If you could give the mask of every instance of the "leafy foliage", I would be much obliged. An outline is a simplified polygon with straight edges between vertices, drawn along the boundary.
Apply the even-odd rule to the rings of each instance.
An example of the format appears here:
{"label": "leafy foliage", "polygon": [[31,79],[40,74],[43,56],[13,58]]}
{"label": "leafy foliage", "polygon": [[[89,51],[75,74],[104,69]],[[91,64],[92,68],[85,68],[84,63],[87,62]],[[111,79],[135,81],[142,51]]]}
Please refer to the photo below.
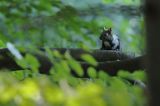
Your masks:
{"label": "leafy foliage", "polygon": [[[99,37],[101,30],[104,26],[113,27],[113,31],[119,35],[121,40],[122,51],[127,52],[133,52],[137,55],[144,53],[144,46],[145,42],[143,29],[144,25],[143,18],[137,8],[140,4],[140,0],[85,0],[81,1],[77,0],[0,0],[0,48],[8,47],[15,56],[16,62],[25,69],[13,72],[9,72],[4,69],[0,71],[7,71],[5,72],[0,72],[0,105],[7,106],[40,106],[38,105],[51,106],[53,105],[58,106],[115,106],[142,106],[146,103],[141,86],[136,85],[132,85],[124,78],[130,78],[146,82],[145,73],[143,72],[128,73],[124,71],[119,72],[117,77],[111,77],[102,71],[98,71],[93,68],[97,63],[93,57],[86,54],[82,55],[81,59],[92,65],[93,67],[89,67],[87,72],[91,78],[79,78],[73,77],[70,73],[73,69],[78,76],[84,75],[81,65],[66,52],[63,56],[57,51],[51,51],[47,48],[53,47],[56,48],[60,47],[67,48],[83,48],[87,50],[96,48],[100,49],[100,44]],[[39,63],[35,57],[29,53],[21,57],[18,50],[24,50],[27,48],[39,52],[34,48],[42,48],[43,46],[46,50],[46,55],[55,66],[50,71],[50,75],[43,75],[38,73]]]}
{"label": "leafy foliage", "polygon": [[[54,66],[51,70],[50,75],[44,75],[37,73],[37,67],[39,66],[38,62],[34,56],[27,54],[19,61],[16,61],[24,68],[28,68],[25,70],[21,70],[13,72],[1,72],[0,77],[0,85],[1,83],[0,93],[2,94],[0,97],[0,104],[6,106],[10,105],[12,106],[16,105],[22,106],[31,105],[35,106],[42,105],[48,106],[52,105],[61,106],[59,105],[70,106],[74,106],[76,105],[81,106],[85,105],[102,106],[110,105],[111,106],[141,106],[146,104],[142,88],[138,85],[133,85],[128,82],[127,78],[136,79],[140,80],[145,82],[146,78],[144,72],[140,71],[141,72],[136,72],[131,74],[124,71],[120,71],[117,77],[112,77],[108,75],[102,71],[96,71],[93,67],[89,67],[87,72],[91,78],[77,78],[70,74],[71,70],[74,69],[76,74],[80,76],[84,75],[82,70],[80,64],[71,57],[67,51],[63,56],[57,51],[47,51],[50,53],[51,61],[54,62]],[[94,62],[93,56],[92,59],[89,59],[91,63]]]}
{"label": "leafy foliage", "polygon": [[13,73],[2,73],[1,71],[0,80],[1,85],[0,94],[1,92],[0,100],[0,104],[4,106],[9,106],[7,105],[15,106],[19,105],[20,106],[25,106],[29,105],[33,106],[37,105],[44,105],[48,106],[53,105],[60,106],[58,105],[73,106],[77,105],[80,106],[86,105],[101,106],[107,106],[105,105],[115,106],[119,105],[120,106],[136,106],[134,105],[140,106],[144,105],[144,98],[142,94],[142,90],[137,86],[132,86],[125,83],[124,83],[122,79],[117,77],[112,77],[106,76],[111,80],[95,79],[73,79],[77,81],[76,85],[73,86],[69,80],[61,79],[56,84],[54,81],[54,75],[49,77],[44,75],[39,75],[39,77],[31,78],[24,78],[26,79],[20,81],[14,78]]}
{"label": "leafy foliage", "polygon": [[[0,11],[1,9],[0,18],[1,22],[0,23],[0,34],[1,40],[5,42],[8,41],[14,43],[18,48],[21,44],[26,47],[32,47],[33,45],[39,47],[47,47],[45,46],[54,47],[82,47],[82,45],[88,46],[90,48],[100,48],[100,41],[97,39],[101,31],[101,28],[105,26],[109,27],[113,27],[115,34],[116,32],[120,36],[122,48],[126,48],[124,51],[136,52],[138,54],[144,52],[144,40],[143,27],[141,27],[143,24],[143,17],[137,15],[141,14],[136,12],[139,10],[133,7],[140,5],[139,0],[95,0],[94,1],[88,0],[83,1],[71,0],[38,0],[34,1],[28,0],[20,0],[22,1],[15,0],[9,1],[11,0],[1,0]],[[134,13],[131,15],[128,13]],[[129,6],[132,7],[134,8],[129,8]]]}

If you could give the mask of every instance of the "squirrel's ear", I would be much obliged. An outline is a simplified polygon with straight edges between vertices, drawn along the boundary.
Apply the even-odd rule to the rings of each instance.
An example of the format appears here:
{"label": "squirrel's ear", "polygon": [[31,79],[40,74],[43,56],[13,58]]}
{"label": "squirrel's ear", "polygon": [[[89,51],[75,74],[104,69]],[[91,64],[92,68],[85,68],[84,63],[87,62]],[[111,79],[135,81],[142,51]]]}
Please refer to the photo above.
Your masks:
{"label": "squirrel's ear", "polygon": [[110,33],[112,30],[111,26],[108,30]]}

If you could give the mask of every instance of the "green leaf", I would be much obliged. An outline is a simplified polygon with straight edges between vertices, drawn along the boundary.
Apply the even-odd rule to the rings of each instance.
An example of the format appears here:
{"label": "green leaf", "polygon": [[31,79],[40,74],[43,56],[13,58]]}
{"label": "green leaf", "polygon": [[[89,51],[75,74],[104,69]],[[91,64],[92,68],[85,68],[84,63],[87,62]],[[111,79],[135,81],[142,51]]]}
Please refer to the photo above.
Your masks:
{"label": "green leaf", "polygon": [[27,62],[30,68],[34,70],[38,70],[38,69],[40,65],[38,59],[37,61],[37,57],[36,59],[33,55],[29,54],[26,54],[25,59]]}
{"label": "green leaf", "polygon": [[21,80],[25,78],[23,70],[19,70],[21,71],[16,71],[12,73],[17,79]]}
{"label": "green leaf", "polygon": [[117,89],[118,87],[118,89],[123,91],[127,90],[127,86],[126,85],[123,81],[124,80],[120,80],[122,79],[117,77],[112,77],[111,81],[112,79],[112,87],[113,89]]}
{"label": "green leaf", "polygon": [[129,72],[124,70],[120,70],[117,75],[120,77],[125,78],[133,79],[145,81],[146,80],[146,76],[144,71],[142,70],[138,70],[133,73],[129,73]]}
{"label": "green leaf", "polygon": [[97,76],[97,72],[93,67],[89,67],[87,70],[88,75],[92,78],[96,78]]}
{"label": "green leaf", "polygon": [[37,72],[39,67],[40,67],[39,61],[32,55],[30,54],[26,54],[24,58],[20,59],[18,59],[16,60],[17,64],[21,66],[22,68],[27,69],[28,68],[36,72]]}
{"label": "green leaf", "polygon": [[108,80],[109,82],[110,76],[108,74],[101,70],[98,72],[98,77],[103,80]]}
{"label": "green leaf", "polygon": [[51,50],[47,47],[45,49],[46,53],[47,51],[47,55],[52,61],[53,57],[53,54]]}
{"label": "green leaf", "polygon": [[69,59],[68,62],[70,67],[80,76],[84,75],[83,74],[83,70],[81,66],[78,62],[73,59]]}
{"label": "green leaf", "polygon": [[54,50],[56,51],[51,51],[53,52],[53,56],[57,57],[58,58],[62,58],[62,55],[58,52],[60,51]]}
{"label": "green leaf", "polygon": [[67,71],[65,72],[70,72],[70,67],[69,69],[68,62],[66,60],[62,60],[60,63],[63,70]]}
{"label": "green leaf", "polygon": [[5,48],[6,47],[3,41],[1,39],[0,41],[0,48]]}
{"label": "green leaf", "polygon": [[81,57],[81,58],[90,64],[94,66],[97,66],[99,64],[97,62],[91,55],[87,54],[83,54]]}
{"label": "green leaf", "polygon": [[139,80],[146,81],[147,77],[146,79],[146,75],[144,71],[142,70],[139,70],[135,71],[132,75],[135,79]]}
{"label": "green leaf", "polygon": [[127,78],[132,78],[131,73],[130,73],[127,71],[123,70],[119,70],[118,74],[116,74],[120,77]]}

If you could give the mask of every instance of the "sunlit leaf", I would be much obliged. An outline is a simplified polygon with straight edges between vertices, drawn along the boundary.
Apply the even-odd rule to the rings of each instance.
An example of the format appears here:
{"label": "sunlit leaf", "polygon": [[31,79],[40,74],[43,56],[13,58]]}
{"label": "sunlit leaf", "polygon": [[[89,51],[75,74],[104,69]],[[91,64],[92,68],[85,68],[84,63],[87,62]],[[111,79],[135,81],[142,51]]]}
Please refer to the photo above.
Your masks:
{"label": "sunlit leaf", "polygon": [[98,63],[97,62],[91,55],[87,54],[83,54],[81,57],[82,59],[94,66],[97,66]]}
{"label": "sunlit leaf", "polygon": [[126,77],[131,77],[131,73],[130,73],[127,71],[123,70],[119,70],[118,75],[117,73],[118,76],[128,78]]}
{"label": "sunlit leaf", "polygon": [[78,62],[73,59],[69,59],[68,61],[69,65],[71,68],[72,69],[80,76],[84,75],[83,74],[83,70],[81,66]]}
{"label": "sunlit leaf", "polygon": [[135,71],[133,74],[132,74],[134,78],[139,80],[146,81],[147,77],[146,79],[146,73],[145,75],[144,71],[140,70]]}
{"label": "sunlit leaf", "polygon": [[36,70],[38,69],[40,65],[38,60],[32,55],[30,54],[26,54],[25,59],[26,60],[28,64],[31,69]]}
{"label": "sunlit leaf", "polygon": [[87,70],[87,72],[89,76],[89,77],[94,78],[98,77],[97,76],[97,73],[95,69],[93,67],[89,67]]}
{"label": "sunlit leaf", "polygon": [[98,72],[98,77],[102,80],[109,80],[110,76],[109,78],[109,75],[101,70]]}

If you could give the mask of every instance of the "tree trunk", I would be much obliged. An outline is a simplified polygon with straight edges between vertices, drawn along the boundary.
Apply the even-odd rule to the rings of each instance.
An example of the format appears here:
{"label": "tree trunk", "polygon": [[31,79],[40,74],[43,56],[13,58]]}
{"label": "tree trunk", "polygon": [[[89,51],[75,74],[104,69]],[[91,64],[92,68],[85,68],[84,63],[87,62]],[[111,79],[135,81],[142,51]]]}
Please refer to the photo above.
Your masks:
{"label": "tree trunk", "polygon": [[160,0],[145,0],[145,15],[146,27],[147,39],[147,43],[148,61],[148,65],[147,63],[148,68],[147,72],[149,85],[150,95],[150,106],[160,106],[160,73],[160,40]]}

